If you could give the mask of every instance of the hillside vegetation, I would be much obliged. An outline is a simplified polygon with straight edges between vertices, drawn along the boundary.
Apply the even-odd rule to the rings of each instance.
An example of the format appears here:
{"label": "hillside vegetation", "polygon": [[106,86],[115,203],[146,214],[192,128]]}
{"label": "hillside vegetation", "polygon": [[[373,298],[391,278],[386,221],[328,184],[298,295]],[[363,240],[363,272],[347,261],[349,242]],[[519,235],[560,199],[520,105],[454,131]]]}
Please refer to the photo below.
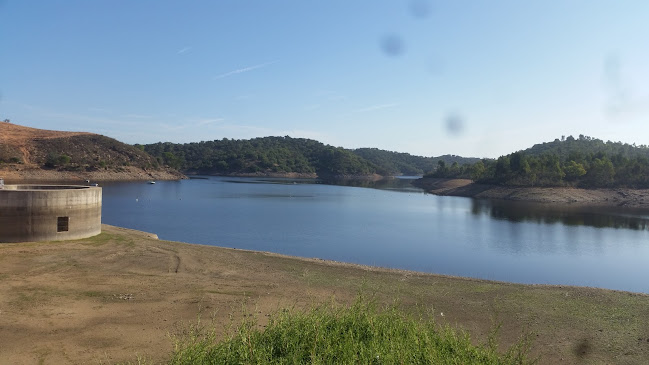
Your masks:
{"label": "hillside vegetation", "polygon": [[467,159],[457,156],[448,155],[435,158],[428,158],[393,152],[367,148],[352,150],[330,146],[314,140],[287,137],[269,137],[240,140],[227,139],[181,144],[166,142],[138,146],[155,157],[162,164],[190,173],[225,175],[232,174],[279,174],[292,173],[316,175],[320,177],[362,176],[377,174],[382,175],[420,175],[433,169],[438,160],[461,163],[474,162],[479,159]]}
{"label": "hillside vegetation", "polygon": [[[12,171],[39,170],[46,172],[80,173],[101,171],[109,173],[114,172],[119,173],[132,170],[153,171],[163,170],[157,160],[138,148],[101,135],[83,132],[67,132],[43,130],[7,123],[0,123],[0,170]],[[176,172],[177,177],[182,176]]]}
{"label": "hillside vegetation", "polygon": [[479,183],[516,186],[570,186],[590,188],[618,187],[639,188],[649,188],[649,147],[645,145],[639,146],[601,140],[581,135],[576,139],[571,136],[536,145],[530,148],[500,157],[496,160],[482,160],[470,165],[461,166],[456,164],[450,165],[440,162],[435,170],[426,177],[469,178]]}
{"label": "hillside vegetation", "polygon": [[360,148],[351,151],[355,154],[373,163],[377,168],[377,172],[382,175],[410,175],[408,176],[422,175],[435,169],[439,161],[443,161],[446,164],[456,163],[462,165],[479,161],[481,159],[475,158],[469,158],[453,155],[444,155],[436,157],[428,157],[416,156],[405,153],[401,153],[377,149],[378,148]]}

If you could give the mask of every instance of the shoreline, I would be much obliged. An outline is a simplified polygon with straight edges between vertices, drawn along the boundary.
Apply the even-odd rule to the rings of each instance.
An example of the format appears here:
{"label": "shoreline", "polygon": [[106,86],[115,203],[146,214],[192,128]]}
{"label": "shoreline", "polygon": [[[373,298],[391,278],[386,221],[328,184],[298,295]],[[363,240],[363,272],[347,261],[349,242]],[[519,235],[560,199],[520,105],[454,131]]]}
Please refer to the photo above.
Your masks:
{"label": "shoreline", "polygon": [[38,182],[61,182],[82,181],[89,180],[94,182],[111,181],[137,181],[160,180],[176,180],[187,179],[186,175],[171,169],[151,170],[146,170],[131,166],[125,166],[115,170],[74,171],[51,170],[39,168],[33,168],[24,166],[18,167],[15,166],[11,169],[0,169],[0,177],[5,179],[5,183]]}
{"label": "shoreline", "polygon": [[286,173],[266,173],[262,172],[250,173],[241,173],[219,174],[214,173],[210,174],[206,174],[194,171],[184,171],[183,173],[187,176],[209,176],[232,177],[272,178],[308,179],[331,180],[349,180],[372,181],[376,181],[387,178],[391,178],[394,176],[384,176],[376,174],[368,175],[347,175],[325,176],[320,176],[315,173],[298,173],[294,172]]}
{"label": "shoreline", "polygon": [[649,357],[649,294],[574,286],[519,284],[433,274],[255,251],[160,240],[153,234],[104,224],[100,236],[74,241],[0,244],[0,278],[0,340],[4,345],[0,350],[0,357],[11,363],[54,363],[131,362],[141,355],[153,364],[168,361],[173,345],[172,336],[182,336],[199,317],[210,318],[220,338],[226,335],[218,330],[252,315],[258,317],[262,326],[270,314],[287,307],[306,309],[324,302],[351,304],[359,294],[367,295],[381,305],[398,305],[399,309],[414,315],[434,316],[436,323],[466,330],[476,342],[484,343],[498,322],[502,327],[496,340],[503,349],[518,341],[521,335],[532,334],[532,357],[541,356],[541,363],[638,363]]}
{"label": "shoreline", "polygon": [[443,196],[455,196],[482,199],[495,199],[549,204],[572,205],[582,205],[616,207],[649,208],[649,189],[612,188],[608,189],[588,189],[564,187],[515,187],[481,184],[474,183],[467,179],[423,178],[413,181],[413,185],[422,188],[427,193]]}
{"label": "shoreline", "polygon": [[348,180],[353,181],[379,181],[385,179],[395,178],[395,176],[367,175],[320,176],[314,173],[260,173],[205,174],[195,171],[178,171],[168,168],[160,170],[145,170],[130,166],[125,166],[115,170],[71,171],[38,168],[21,165],[0,169],[0,176],[8,183],[35,182],[63,182],[91,180],[96,181],[124,181],[173,180],[189,179],[203,176],[226,177],[261,178],[315,179],[326,181]]}

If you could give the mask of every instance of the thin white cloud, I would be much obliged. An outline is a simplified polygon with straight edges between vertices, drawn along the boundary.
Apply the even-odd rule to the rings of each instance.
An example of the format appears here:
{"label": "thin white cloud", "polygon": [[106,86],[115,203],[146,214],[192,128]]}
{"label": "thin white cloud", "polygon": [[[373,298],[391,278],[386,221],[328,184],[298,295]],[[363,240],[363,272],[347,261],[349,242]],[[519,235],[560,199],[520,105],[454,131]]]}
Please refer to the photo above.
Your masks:
{"label": "thin white cloud", "polygon": [[347,97],[341,94],[336,91],[330,90],[316,90],[314,93],[315,96],[319,98],[324,98],[325,100],[332,101],[336,101],[345,100],[348,98]]}
{"label": "thin white cloud", "polygon": [[88,106],[87,111],[93,112],[104,113],[108,113],[111,111],[105,108],[95,107],[89,107]]}
{"label": "thin white cloud", "polygon": [[236,74],[248,72],[268,66],[278,62],[279,61],[271,61],[273,62],[269,62],[252,66],[247,67],[238,69],[231,71],[218,75],[213,78],[215,80],[220,79],[231,76]]}
{"label": "thin white cloud", "polygon": [[127,114],[123,116],[123,118],[132,119],[150,119],[154,117],[150,115],[134,114]]}
{"label": "thin white cloud", "polygon": [[180,123],[165,123],[161,126],[167,131],[175,131],[175,132],[183,130],[190,129],[207,126],[211,124],[223,122],[225,120],[222,118],[205,118],[201,119],[193,119]]}
{"label": "thin white cloud", "polygon": [[199,120],[196,124],[196,126],[201,126],[210,124],[223,122],[225,120],[222,118],[217,118],[213,119],[203,119]]}
{"label": "thin white cloud", "polygon": [[57,112],[46,112],[41,115],[53,120],[65,120],[67,123],[80,125],[85,129],[92,128],[99,128],[96,126],[104,126],[108,125],[115,126],[128,126],[132,125],[132,121],[125,120],[124,118],[114,117],[100,117],[75,113]]}
{"label": "thin white cloud", "polygon": [[193,48],[190,46],[186,46],[188,47],[185,47],[177,51],[177,54],[183,54],[191,50]]}
{"label": "thin white cloud", "polygon": [[400,104],[394,103],[390,103],[388,104],[380,104],[367,107],[355,110],[356,113],[368,112],[383,109],[395,107],[399,105]]}

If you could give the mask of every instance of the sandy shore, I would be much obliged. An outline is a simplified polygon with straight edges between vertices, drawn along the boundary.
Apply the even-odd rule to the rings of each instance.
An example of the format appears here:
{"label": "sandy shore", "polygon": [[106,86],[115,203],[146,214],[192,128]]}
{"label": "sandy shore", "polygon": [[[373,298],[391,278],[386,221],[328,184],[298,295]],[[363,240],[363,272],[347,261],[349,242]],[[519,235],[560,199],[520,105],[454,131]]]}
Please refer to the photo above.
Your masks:
{"label": "sandy shore", "polygon": [[264,323],[268,314],[285,307],[306,308],[325,301],[351,303],[359,292],[375,298],[381,303],[398,303],[403,310],[418,313],[424,311],[435,316],[436,322],[466,329],[476,341],[484,341],[495,323],[502,322],[500,341],[502,347],[510,345],[526,332],[533,335],[533,355],[541,356],[540,364],[641,364],[649,358],[649,295],[588,288],[512,284],[384,269],[312,259],[304,259],[273,254],[157,240],[155,235],[104,225],[101,236],[75,241],[35,243],[0,244],[0,364],[90,364],[135,361],[138,355],[158,364],[168,359],[173,346],[171,336],[182,336],[200,314],[203,324],[212,323],[219,330],[228,326],[231,317],[237,322],[244,315],[255,315]]}
{"label": "sandy shore", "polygon": [[627,189],[623,188],[613,189],[587,189],[556,187],[509,187],[471,183],[471,180],[458,179],[423,178],[412,183],[422,188],[427,192],[438,195],[470,197],[488,199],[500,199],[546,203],[579,204],[606,206],[623,206],[643,208],[649,208],[649,189]]}

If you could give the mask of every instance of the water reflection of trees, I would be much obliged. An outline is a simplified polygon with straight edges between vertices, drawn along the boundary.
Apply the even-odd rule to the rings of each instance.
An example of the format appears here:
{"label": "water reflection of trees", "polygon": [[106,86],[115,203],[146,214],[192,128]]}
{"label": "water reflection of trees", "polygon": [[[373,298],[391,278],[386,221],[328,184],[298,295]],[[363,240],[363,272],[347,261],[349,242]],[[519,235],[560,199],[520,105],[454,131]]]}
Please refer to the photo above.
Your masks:
{"label": "water reflection of trees", "polygon": [[649,230],[649,220],[646,212],[623,210],[606,207],[600,207],[566,206],[562,207],[540,204],[506,201],[480,200],[474,199],[472,203],[472,215],[486,215],[496,219],[506,220],[514,222],[530,222],[550,224],[557,223],[572,226],[589,226],[599,228],[614,228],[638,230]]}

